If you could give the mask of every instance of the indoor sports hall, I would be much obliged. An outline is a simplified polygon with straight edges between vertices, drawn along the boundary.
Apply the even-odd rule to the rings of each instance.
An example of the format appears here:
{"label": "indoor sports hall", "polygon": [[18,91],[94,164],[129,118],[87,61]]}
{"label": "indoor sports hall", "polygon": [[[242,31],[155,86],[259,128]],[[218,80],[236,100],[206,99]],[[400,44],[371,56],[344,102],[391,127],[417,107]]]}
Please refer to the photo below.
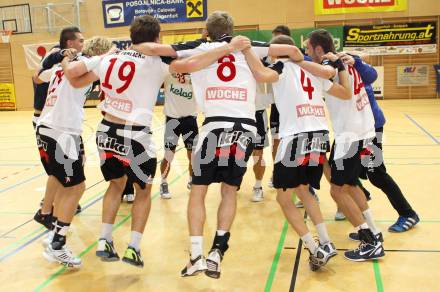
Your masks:
{"label": "indoor sports hall", "polygon": [[[0,291],[334,291],[438,291],[437,280],[440,276],[440,199],[437,195],[440,176],[440,60],[439,39],[440,5],[438,0],[179,0],[110,0],[106,1],[74,0],[47,1],[43,0],[14,1],[0,0],[0,220]],[[381,174],[394,184],[378,188],[368,179],[361,179],[363,187],[370,193],[369,209],[375,217],[371,223],[360,206],[359,211],[375,238],[382,234],[384,256],[349,261],[345,255],[347,251],[364,248],[363,244],[348,237],[358,232],[342,212],[338,212],[330,184],[322,174],[320,189],[315,188],[324,223],[337,252],[329,261],[313,270],[309,261],[310,251],[304,240],[286,218],[276,194],[281,188],[271,186],[274,167],[272,134],[267,122],[267,144],[263,151],[265,170],[263,178],[256,182],[253,156],[247,162],[247,169],[236,195],[236,215],[230,231],[229,250],[221,252],[221,273],[218,265],[216,277],[209,274],[210,265],[189,277],[183,277],[182,268],[193,266],[193,237],[188,226],[188,203],[198,185],[189,173],[187,144],[179,139],[167,179],[161,175],[162,161],[169,151],[165,141],[167,113],[163,113],[169,87],[165,86],[153,93],[158,97],[151,112],[148,133],[156,153],[154,180],[148,180],[151,185],[151,208],[138,250],[142,252],[142,266],[127,262],[125,249],[133,240],[132,219],[133,199],[121,192],[121,202],[110,230],[114,246],[122,260],[98,258],[96,252],[101,246],[104,196],[110,188],[102,173],[103,155],[96,142],[106,108],[108,96],[102,89],[110,86],[107,81],[86,93],[81,134],[84,147],[83,169],[85,185],[79,204],[81,208],[67,226],[58,224],[65,215],[58,214],[52,229],[33,219],[41,210],[49,176],[42,163],[46,154],[46,142],[36,138],[44,125],[45,107],[51,107],[49,96],[58,76],[68,76],[65,86],[74,86],[65,67],[80,61],[80,51],[60,48],[60,33],[67,27],[77,27],[85,41],[97,36],[104,38],[122,55],[124,51],[135,50],[130,33],[130,24],[148,14],[161,24],[159,43],[172,45],[204,38],[209,17],[216,11],[224,11],[233,18],[233,36],[243,36],[261,44],[271,43],[279,26],[285,26],[302,56],[310,53],[313,32],[320,28],[331,34],[336,57],[343,51],[358,56],[361,64],[370,64],[377,74],[370,93],[385,117],[380,126],[374,115],[375,128],[384,130],[381,144],[386,171]],[[218,208],[222,201],[223,186],[212,182],[205,197],[206,220],[203,231],[203,253],[208,259],[213,236],[221,234],[217,222],[222,216]],[[49,91],[45,89],[40,116],[36,116],[36,80],[42,80],[43,62],[54,52],[61,54],[61,63],[51,76]],[[68,247],[81,264],[74,266],[47,258],[47,248],[52,249],[57,239],[67,241]],[[294,192],[289,192],[292,201],[320,248],[320,234]],[[402,215],[400,203],[388,188],[400,189],[413,215]],[[197,103],[196,120],[200,131],[209,108],[201,109]],[[70,175],[60,183],[57,194],[64,197],[70,190]],[[119,80],[127,85],[135,75],[134,71],[119,70]],[[230,77],[236,68],[222,57],[213,63],[228,67]],[[328,108],[325,108],[331,144],[335,136]],[[68,107],[60,116],[68,120],[77,114]],[[359,76],[355,84],[359,89],[368,83]],[[366,104],[354,103],[360,109],[374,107],[367,99]],[[306,96],[310,86],[302,77],[301,84]],[[270,92],[269,85],[264,84],[265,95],[276,95],[276,91]],[[53,231],[50,245],[44,248],[44,242]],[[147,84],[135,93],[153,90]],[[145,85],[157,76],[146,74]],[[207,43],[214,42],[209,26]],[[133,166],[114,156],[127,169]],[[272,113],[269,103],[266,108],[267,120]],[[171,87],[171,91],[181,96],[183,92]],[[235,49],[224,54],[242,54]],[[131,193],[137,198],[138,184]],[[101,81],[112,77],[99,74]],[[284,109],[278,107],[282,121]],[[262,191],[256,200],[256,188]],[[163,182],[169,191],[164,195]],[[90,70],[82,76],[98,72]]]}

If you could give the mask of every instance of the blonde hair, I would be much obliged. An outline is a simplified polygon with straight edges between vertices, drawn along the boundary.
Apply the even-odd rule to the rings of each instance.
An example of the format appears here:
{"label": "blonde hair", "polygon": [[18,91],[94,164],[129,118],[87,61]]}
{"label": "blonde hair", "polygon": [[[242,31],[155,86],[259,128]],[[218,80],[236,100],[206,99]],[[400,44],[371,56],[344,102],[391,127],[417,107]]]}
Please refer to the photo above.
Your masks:
{"label": "blonde hair", "polygon": [[90,57],[104,54],[108,52],[112,46],[112,43],[108,38],[97,36],[94,37],[85,41],[84,49],[83,49],[82,53],[85,55]]}
{"label": "blonde hair", "polygon": [[214,41],[217,40],[224,35],[232,35],[234,27],[233,20],[229,13],[222,11],[214,11],[208,18],[206,22],[206,28],[208,32],[210,39]]}

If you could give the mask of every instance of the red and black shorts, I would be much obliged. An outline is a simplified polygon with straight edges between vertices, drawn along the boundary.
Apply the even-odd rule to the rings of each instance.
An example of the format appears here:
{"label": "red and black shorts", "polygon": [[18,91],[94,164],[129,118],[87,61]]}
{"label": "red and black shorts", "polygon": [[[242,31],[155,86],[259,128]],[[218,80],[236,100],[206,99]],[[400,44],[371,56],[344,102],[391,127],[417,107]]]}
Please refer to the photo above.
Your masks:
{"label": "red and black shorts", "polygon": [[261,150],[268,146],[269,144],[268,137],[267,132],[268,134],[268,123],[267,114],[266,110],[258,110],[260,111],[256,111],[255,115],[257,131],[256,139],[254,145],[254,149],[257,150]]}
{"label": "red and black shorts", "polygon": [[173,151],[175,150],[178,144],[179,137],[182,136],[186,150],[192,150],[194,145],[194,141],[198,134],[197,116],[190,116],[179,118],[173,118],[167,116],[166,121],[164,139],[164,148]]}
{"label": "red and black shorts", "polygon": [[328,131],[316,131],[312,132],[307,132],[282,138],[276,155],[273,173],[273,182],[274,188],[284,190],[297,187],[301,185],[309,185],[316,189],[320,189],[320,183],[323,172],[323,165],[326,153],[330,150],[329,138]]}
{"label": "red and black shorts", "polygon": [[75,135],[56,130],[43,125],[38,125],[36,131],[36,135],[41,161],[46,172],[49,176],[52,175],[57,178],[60,183],[65,187],[71,187],[79,184],[85,181],[84,169],[83,150],[82,140],[80,135]]}
{"label": "red and black shorts", "polygon": [[143,190],[147,184],[152,184],[156,169],[157,162],[155,145],[152,139],[152,134],[149,128],[141,126],[128,126],[114,123],[104,120],[98,125],[98,130],[96,134],[96,141],[101,162],[101,171],[106,181],[119,178],[125,175],[134,183],[137,183]]}
{"label": "red and black shorts", "polygon": [[216,183],[223,182],[230,185],[240,187],[242,180],[247,168],[247,162],[253,150],[255,138],[256,128],[255,121],[251,119],[244,119],[225,117],[211,117],[206,118],[200,132],[192,163],[193,173],[192,183],[195,185],[208,185],[212,183]]}
{"label": "red and black shorts", "polygon": [[367,174],[366,172],[369,167],[369,165],[372,161],[372,150],[371,152],[372,139],[367,139],[348,143],[344,143],[338,144],[334,142],[332,146],[329,162],[331,169],[331,183],[332,183],[338,186],[349,185],[354,186],[358,185],[359,178],[367,179]]}

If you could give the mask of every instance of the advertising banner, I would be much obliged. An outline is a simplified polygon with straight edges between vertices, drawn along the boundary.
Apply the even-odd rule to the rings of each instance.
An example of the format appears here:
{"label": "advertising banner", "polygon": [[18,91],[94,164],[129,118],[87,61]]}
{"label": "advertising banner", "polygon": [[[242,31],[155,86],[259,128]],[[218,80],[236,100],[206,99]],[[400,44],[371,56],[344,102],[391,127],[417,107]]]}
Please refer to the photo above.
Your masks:
{"label": "advertising banner", "polygon": [[0,110],[15,110],[16,108],[16,102],[14,84],[10,83],[0,83]]}
{"label": "advertising banner", "polygon": [[315,15],[341,14],[356,13],[382,12],[405,11],[407,8],[407,0],[315,0]]}
{"label": "advertising banner", "polygon": [[130,25],[135,17],[145,15],[151,15],[163,23],[203,21],[207,18],[207,0],[111,0],[107,1],[102,1],[102,6],[104,22],[104,26],[107,28]]}
{"label": "advertising banner", "polygon": [[429,65],[407,65],[403,66],[397,66],[397,87],[414,86],[425,86],[429,85]]}
{"label": "advertising banner", "polygon": [[435,22],[418,22],[416,23],[410,23],[390,24],[378,25],[356,26],[344,26],[344,50],[363,52],[370,55],[385,55],[408,54],[437,53],[436,37],[437,31]]}

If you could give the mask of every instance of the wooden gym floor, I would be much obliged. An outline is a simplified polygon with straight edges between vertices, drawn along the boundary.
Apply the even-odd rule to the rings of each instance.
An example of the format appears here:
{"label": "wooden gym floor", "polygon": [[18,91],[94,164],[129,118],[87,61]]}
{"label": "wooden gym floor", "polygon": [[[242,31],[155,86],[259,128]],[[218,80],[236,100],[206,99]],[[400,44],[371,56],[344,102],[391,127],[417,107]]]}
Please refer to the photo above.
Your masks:
{"label": "wooden gym floor", "polygon": [[[173,199],[164,201],[158,197],[158,184],[154,184],[152,209],[142,243],[142,251],[146,266],[141,270],[121,262],[105,263],[97,259],[94,254],[100,230],[102,197],[107,185],[102,179],[94,139],[95,128],[102,115],[95,109],[87,109],[83,136],[88,157],[86,165],[87,189],[81,201],[84,212],[75,217],[68,239],[70,248],[82,257],[83,267],[78,271],[71,271],[43,259],[41,241],[45,235],[45,230],[31,219],[44,193],[46,176],[39,160],[31,119],[32,111],[0,112],[0,291],[79,291],[83,290],[102,291],[264,291],[434,291],[438,291],[437,281],[440,277],[440,201],[438,187],[440,176],[440,100],[395,100],[379,102],[387,117],[384,147],[387,168],[398,183],[421,218],[421,223],[408,233],[394,234],[387,232],[387,227],[398,218],[385,196],[366,181],[365,186],[371,191],[373,199],[370,203],[378,225],[383,230],[387,256],[378,262],[353,263],[343,259],[342,250],[356,247],[356,243],[349,241],[346,236],[352,229],[348,222],[334,222],[335,205],[330,196],[328,183],[323,179],[319,195],[331,238],[341,252],[321,271],[314,273],[308,269],[307,252],[299,247],[299,238],[287,224],[275,200],[275,190],[264,187],[265,201],[261,203],[249,202],[254,181],[252,169],[248,170],[239,194],[237,216],[231,232],[230,248],[222,264],[222,275],[218,281],[202,275],[190,278],[180,278],[180,271],[188,261],[188,239],[186,213],[188,194],[186,186],[188,176],[185,151],[178,151],[169,179]],[[115,246],[121,256],[129,240],[130,222],[130,206],[122,203],[114,229]],[[205,231],[205,252],[209,249],[215,229],[216,211],[219,201],[218,184],[210,188],[207,200],[207,221]],[[162,107],[156,107],[154,127],[156,145],[162,149],[163,123]],[[270,152],[267,148],[264,156],[269,165],[263,182],[266,186],[272,170]],[[163,150],[159,150],[158,158],[163,158]]]}

